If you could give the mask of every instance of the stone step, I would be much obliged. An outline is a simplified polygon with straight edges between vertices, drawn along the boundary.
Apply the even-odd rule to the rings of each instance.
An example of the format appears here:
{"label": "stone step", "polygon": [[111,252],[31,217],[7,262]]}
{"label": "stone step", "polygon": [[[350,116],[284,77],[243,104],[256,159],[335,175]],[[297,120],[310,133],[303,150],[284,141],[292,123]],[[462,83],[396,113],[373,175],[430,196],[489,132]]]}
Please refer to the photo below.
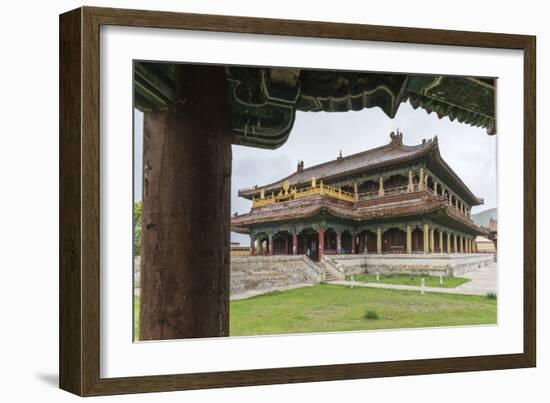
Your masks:
{"label": "stone step", "polygon": [[324,275],[325,279],[325,281],[334,281],[338,279],[331,273],[331,272],[326,269],[325,264],[324,262],[319,262],[318,265],[321,269]]}

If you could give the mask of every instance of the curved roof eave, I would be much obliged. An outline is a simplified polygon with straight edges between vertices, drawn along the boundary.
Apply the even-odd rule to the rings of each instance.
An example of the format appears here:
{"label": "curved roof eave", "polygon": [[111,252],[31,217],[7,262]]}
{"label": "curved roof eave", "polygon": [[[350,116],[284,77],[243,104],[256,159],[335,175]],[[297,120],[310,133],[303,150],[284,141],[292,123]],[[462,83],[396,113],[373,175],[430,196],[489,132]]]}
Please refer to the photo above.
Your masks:
{"label": "curved roof eave", "polygon": [[483,199],[476,196],[473,193],[469,188],[450,166],[442,157],[436,139],[436,145],[433,150],[433,154],[435,158],[435,161],[439,163],[449,174],[451,178],[458,186],[463,192],[463,196],[465,195],[469,200],[471,206],[483,204]]}

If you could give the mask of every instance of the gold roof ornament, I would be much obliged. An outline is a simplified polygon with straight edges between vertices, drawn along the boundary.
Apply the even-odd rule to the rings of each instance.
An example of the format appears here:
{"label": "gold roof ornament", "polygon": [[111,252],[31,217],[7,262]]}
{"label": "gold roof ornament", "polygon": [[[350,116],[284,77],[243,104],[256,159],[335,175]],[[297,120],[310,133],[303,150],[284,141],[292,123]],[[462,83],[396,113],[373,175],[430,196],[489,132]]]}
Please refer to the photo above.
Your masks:
{"label": "gold roof ornament", "polygon": [[286,195],[287,193],[288,195],[288,191],[290,187],[290,182],[287,180],[285,180],[283,184],[283,189]]}

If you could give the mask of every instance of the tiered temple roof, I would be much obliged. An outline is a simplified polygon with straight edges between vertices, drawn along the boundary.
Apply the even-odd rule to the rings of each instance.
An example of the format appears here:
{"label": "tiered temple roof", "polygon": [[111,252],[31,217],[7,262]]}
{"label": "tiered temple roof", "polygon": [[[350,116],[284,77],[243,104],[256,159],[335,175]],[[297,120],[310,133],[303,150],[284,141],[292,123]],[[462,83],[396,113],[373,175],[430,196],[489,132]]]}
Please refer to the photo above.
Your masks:
{"label": "tiered temple roof", "polygon": [[[383,167],[420,158],[429,151],[434,143],[428,142],[414,146],[407,146],[393,141],[388,144],[374,149],[368,150],[348,156],[342,157],[295,172],[284,178],[275,182],[259,187],[268,192],[281,189],[285,181],[288,181],[290,186],[296,186],[305,185],[310,182],[312,177],[326,181],[331,179],[335,179],[342,176],[349,175],[368,169],[373,169],[379,167]],[[259,194],[258,189],[248,189],[239,191],[239,196],[247,198]]]}

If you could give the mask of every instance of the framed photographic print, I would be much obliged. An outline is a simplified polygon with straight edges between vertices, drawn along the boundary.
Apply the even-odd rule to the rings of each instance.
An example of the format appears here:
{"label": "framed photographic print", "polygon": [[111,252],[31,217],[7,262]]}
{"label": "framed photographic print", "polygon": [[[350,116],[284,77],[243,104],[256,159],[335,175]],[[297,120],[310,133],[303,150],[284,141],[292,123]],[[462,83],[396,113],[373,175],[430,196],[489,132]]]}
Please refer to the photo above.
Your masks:
{"label": "framed photographic print", "polygon": [[60,387],[81,396],[531,367],[536,363],[535,288],[535,40],[532,36],[82,7],[60,16]]}

